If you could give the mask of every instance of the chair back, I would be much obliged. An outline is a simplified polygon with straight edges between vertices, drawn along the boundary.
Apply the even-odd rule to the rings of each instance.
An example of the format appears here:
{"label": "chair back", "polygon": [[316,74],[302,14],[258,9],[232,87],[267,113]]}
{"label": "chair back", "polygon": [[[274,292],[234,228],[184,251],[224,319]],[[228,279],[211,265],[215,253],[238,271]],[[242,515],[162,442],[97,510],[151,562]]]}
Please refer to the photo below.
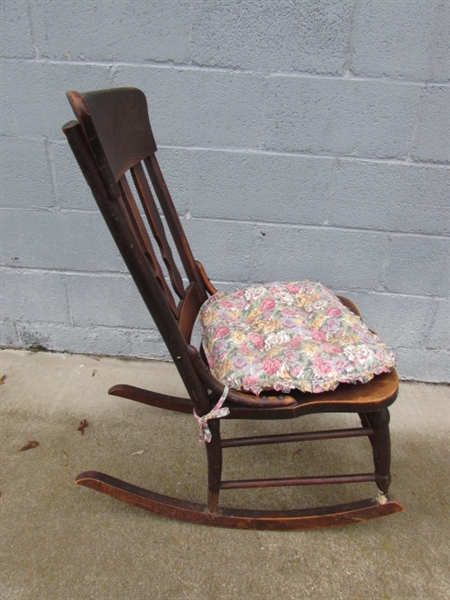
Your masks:
{"label": "chair back", "polygon": [[200,307],[207,297],[207,289],[199,264],[195,261],[156,158],[157,149],[150,123],[145,95],[136,88],[116,88],[83,93],[68,91],[67,96],[77,119],[66,124],[63,129],[72,150],[114,239],[149,311],[163,338],[193,401],[200,414],[210,409],[210,403],[206,391],[192,367],[188,349],[194,324]]}

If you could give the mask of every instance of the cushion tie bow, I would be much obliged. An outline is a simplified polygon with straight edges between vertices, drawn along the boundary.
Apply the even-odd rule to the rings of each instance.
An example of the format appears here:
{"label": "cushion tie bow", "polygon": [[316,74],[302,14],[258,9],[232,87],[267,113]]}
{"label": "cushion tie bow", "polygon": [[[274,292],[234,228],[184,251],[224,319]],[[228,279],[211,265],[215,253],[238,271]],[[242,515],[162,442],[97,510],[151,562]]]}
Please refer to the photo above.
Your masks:
{"label": "cushion tie bow", "polygon": [[214,418],[222,418],[230,413],[229,407],[221,408],[227,396],[229,391],[229,387],[225,386],[222,394],[219,400],[212,410],[208,413],[203,416],[199,417],[194,408],[193,414],[197,421],[199,428],[199,442],[204,441],[208,443],[212,440],[212,435],[208,425],[207,421]]}

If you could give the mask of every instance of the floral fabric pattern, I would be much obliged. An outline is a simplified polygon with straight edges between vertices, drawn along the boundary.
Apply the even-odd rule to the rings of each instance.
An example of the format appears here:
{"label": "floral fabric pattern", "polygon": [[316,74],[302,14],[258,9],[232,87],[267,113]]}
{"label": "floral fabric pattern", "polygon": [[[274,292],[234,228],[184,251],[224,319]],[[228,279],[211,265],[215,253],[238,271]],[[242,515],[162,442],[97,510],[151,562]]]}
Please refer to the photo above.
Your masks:
{"label": "floral fabric pattern", "polygon": [[353,313],[327,288],[319,283],[302,281],[296,282],[267,284],[237,290],[230,294],[218,292],[204,303],[199,313],[203,345],[211,371],[222,384],[259,395],[264,390],[274,390],[286,393],[293,389],[316,393],[334,390],[341,383],[366,383],[378,374],[392,370],[395,365],[395,356],[367,327],[358,316]]}

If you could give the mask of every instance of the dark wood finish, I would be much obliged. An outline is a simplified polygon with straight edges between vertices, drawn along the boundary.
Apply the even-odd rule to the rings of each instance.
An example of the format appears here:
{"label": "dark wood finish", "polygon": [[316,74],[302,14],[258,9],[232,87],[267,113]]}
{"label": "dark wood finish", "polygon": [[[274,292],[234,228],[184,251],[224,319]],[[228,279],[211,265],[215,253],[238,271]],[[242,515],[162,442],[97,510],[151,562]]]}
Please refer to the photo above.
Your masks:
{"label": "dark wood finish", "polygon": [[286,486],[301,486],[357,483],[373,482],[377,479],[375,473],[366,473],[364,474],[338,475],[301,477],[279,478],[256,479],[242,480],[223,480],[220,486],[221,489],[258,488],[262,488]]}
{"label": "dark wood finish", "polygon": [[391,482],[390,466],[391,458],[391,451],[389,427],[390,416],[387,408],[380,411],[367,414],[367,418],[372,426],[374,431],[373,435],[369,437],[371,443],[375,468],[375,480],[379,489],[384,493],[387,493]]}
{"label": "dark wood finish", "polygon": [[355,437],[371,436],[375,433],[373,428],[362,428],[358,428],[335,430],[328,430],[279,435],[261,436],[238,438],[231,438],[223,439],[221,444],[222,448],[272,444],[281,443],[312,441],[330,439],[339,439]]}
{"label": "dark wood finish", "polygon": [[[202,524],[253,529],[305,529],[353,523],[403,510],[398,502],[387,495],[390,481],[389,407],[398,395],[398,377],[395,371],[378,376],[364,386],[342,384],[333,392],[318,394],[268,392],[259,396],[233,389],[229,390],[225,405],[231,411],[225,419],[289,419],[312,413],[348,412],[359,415],[361,427],[321,431],[221,439],[219,419],[208,420],[213,439],[206,446],[208,473],[206,505],[198,504],[157,494],[98,472],[86,472],[78,476],[77,482],[133,505],[163,515]],[[147,307],[165,342],[187,390],[188,398],[176,397],[123,384],[114,386],[108,393],[160,408],[185,413],[207,414],[217,402],[225,387],[209,371],[202,350],[191,345],[191,335],[201,304],[217,291],[202,266],[193,256],[156,158],[157,149],[149,121],[145,96],[139,91],[130,87],[83,93],[67,92],[77,120],[65,124],[63,130],[102,214]],[[373,450],[374,473],[222,481],[223,450],[230,447],[359,437],[368,436]],[[285,511],[248,510],[218,507],[220,490],[234,488],[360,483],[374,481],[382,494],[376,499],[361,500],[345,505]],[[358,308],[349,300],[341,297],[342,302],[358,315]]]}
{"label": "dark wood finish", "polygon": [[375,499],[361,500],[345,504],[307,509],[281,510],[249,510],[238,508],[222,508],[214,512],[209,512],[206,505],[186,501],[155,493],[99,472],[86,472],[78,475],[77,482],[91,489],[97,490],[114,498],[160,515],[204,525],[210,525],[231,528],[258,530],[303,530],[346,525],[356,523],[402,511],[403,507],[393,496],[387,496],[381,500]]}
{"label": "dark wood finish", "polygon": [[119,384],[110,388],[107,392],[111,395],[117,396],[133,400],[147,405],[177,412],[192,414],[194,406],[191,400],[187,398],[176,397],[167,395],[125,384]]}

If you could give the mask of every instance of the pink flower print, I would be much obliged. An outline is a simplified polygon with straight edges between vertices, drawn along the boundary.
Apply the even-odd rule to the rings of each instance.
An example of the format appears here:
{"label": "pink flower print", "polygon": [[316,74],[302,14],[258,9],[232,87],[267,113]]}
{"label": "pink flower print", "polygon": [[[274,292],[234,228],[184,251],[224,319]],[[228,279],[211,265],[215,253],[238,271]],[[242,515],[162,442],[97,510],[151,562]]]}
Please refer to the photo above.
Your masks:
{"label": "pink flower print", "polygon": [[233,300],[227,297],[225,298],[220,299],[219,304],[220,307],[223,308],[231,308],[235,305],[234,304]]}
{"label": "pink flower print", "polygon": [[258,377],[257,377],[253,375],[248,375],[243,378],[242,383],[242,387],[247,390],[249,390],[255,393],[258,393],[258,391],[260,383]]}
{"label": "pink flower print", "polygon": [[327,309],[326,314],[328,316],[339,316],[342,312],[342,311],[339,307],[335,306],[331,306]]}
{"label": "pink flower print", "polygon": [[228,335],[230,331],[230,329],[228,326],[222,325],[217,328],[214,334],[214,338],[217,339],[222,338]]}
{"label": "pink flower print", "polygon": [[312,339],[316,341],[323,342],[325,342],[327,338],[325,331],[314,329],[312,331]]}
{"label": "pink flower print", "polygon": [[305,337],[304,337],[300,335],[294,335],[291,339],[288,345],[291,348],[296,348],[300,347],[305,340]]}
{"label": "pink flower print", "polygon": [[338,344],[334,344],[328,343],[323,345],[322,350],[330,354],[340,354],[342,351],[342,347]]}
{"label": "pink flower print", "polygon": [[300,291],[301,287],[299,284],[292,282],[288,282],[286,285],[286,290],[292,294],[296,294]]}
{"label": "pink flower print", "polygon": [[264,337],[263,335],[259,333],[253,332],[254,333],[250,333],[248,337],[249,339],[257,349],[262,350],[264,347]]}
{"label": "pink flower print", "polygon": [[275,294],[279,294],[283,291],[281,287],[277,285],[272,285],[274,286],[269,286],[268,291],[271,293]]}
{"label": "pink flower print", "polygon": [[276,374],[282,365],[282,361],[276,358],[269,357],[265,357],[263,361],[263,369],[267,374],[271,375]]}
{"label": "pink flower print", "polygon": [[275,305],[275,301],[273,297],[266,297],[261,304],[261,312],[265,312],[269,311],[273,309]]}
{"label": "pink flower print", "polygon": [[313,368],[316,373],[325,375],[329,373],[330,373],[331,369],[330,363],[322,358],[319,354],[314,357],[313,364]]}
{"label": "pink flower print", "polygon": [[252,349],[250,349],[247,343],[248,342],[243,342],[238,346],[238,350],[240,354],[246,355],[250,355],[253,353]]}

